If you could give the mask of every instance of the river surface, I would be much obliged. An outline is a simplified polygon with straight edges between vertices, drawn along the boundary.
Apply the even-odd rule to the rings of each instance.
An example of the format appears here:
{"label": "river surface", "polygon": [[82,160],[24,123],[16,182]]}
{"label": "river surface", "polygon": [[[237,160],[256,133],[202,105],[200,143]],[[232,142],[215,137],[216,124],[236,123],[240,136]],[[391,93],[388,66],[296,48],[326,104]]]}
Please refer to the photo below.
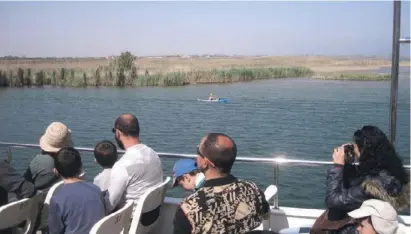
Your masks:
{"label": "river surface", "polygon": [[[333,148],[350,141],[354,131],[366,124],[377,125],[388,134],[390,89],[390,82],[325,81],[308,79],[280,79],[263,81],[222,85],[197,85],[173,88],[51,88],[16,88],[0,89],[0,141],[38,144],[39,138],[51,121],[62,121],[70,127],[76,146],[93,147],[99,141],[105,139],[114,140],[111,130],[114,120],[123,112],[133,112],[140,121],[142,141],[157,151],[194,154],[202,136],[209,132],[223,132],[233,137],[237,144],[239,156],[270,157],[281,155],[293,159],[322,160],[331,160]],[[279,191],[280,205],[285,206],[316,208],[324,207],[324,193],[326,170],[329,166],[288,166],[281,166]],[[409,165],[410,145],[410,99],[409,69],[401,69],[399,89],[397,135],[397,149],[404,159],[405,163]],[[252,180],[263,188],[273,183],[273,166],[267,165],[236,163],[232,173],[238,177]],[[13,164],[22,173],[38,150],[13,149]],[[92,154],[83,153],[82,157],[89,181],[102,169],[94,162]],[[206,98],[210,92],[221,97],[229,98],[233,101],[227,104],[198,102],[196,98]],[[173,159],[163,159],[166,176],[171,174]],[[168,195],[178,197],[188,194],[177,188],[168,190]]]}

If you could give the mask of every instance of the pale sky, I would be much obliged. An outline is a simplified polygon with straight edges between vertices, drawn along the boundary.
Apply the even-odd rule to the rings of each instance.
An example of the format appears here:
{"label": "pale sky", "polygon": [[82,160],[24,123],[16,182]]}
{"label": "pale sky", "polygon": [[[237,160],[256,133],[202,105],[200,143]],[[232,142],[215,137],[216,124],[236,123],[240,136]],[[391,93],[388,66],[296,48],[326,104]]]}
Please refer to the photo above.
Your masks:
{"label": "pale sky", "polygon": [[[54,56],[60,57],[65,56],[101,56],[116,55],[123,51],[128,50],[139,56],[179,54],[181,55],[194,54],[289,55],[357,55],[389,57],[391,52],[393,4],[390,0],[386,2],[309,2],[304,2],[0,2],[0,56],[8,55],[33,57]],[[410,2],[402,2],[402,37],[410,37]],[[402,45],[402,55],[409,55],[410,51],[409,45]]]}

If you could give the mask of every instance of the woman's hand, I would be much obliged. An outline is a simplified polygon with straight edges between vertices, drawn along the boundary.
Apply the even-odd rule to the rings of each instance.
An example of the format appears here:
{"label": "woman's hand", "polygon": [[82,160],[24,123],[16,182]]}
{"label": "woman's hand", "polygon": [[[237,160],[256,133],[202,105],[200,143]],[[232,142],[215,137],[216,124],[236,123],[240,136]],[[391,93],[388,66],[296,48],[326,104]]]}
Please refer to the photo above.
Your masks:
{"label": "woman's hand", "polygon": [[344,165],[345,163],[344,154],[345,156],[344,150],[344,146],[346,145],[342,145],[342,146],[335,148],[333,154],[333,160],[334,164]]}

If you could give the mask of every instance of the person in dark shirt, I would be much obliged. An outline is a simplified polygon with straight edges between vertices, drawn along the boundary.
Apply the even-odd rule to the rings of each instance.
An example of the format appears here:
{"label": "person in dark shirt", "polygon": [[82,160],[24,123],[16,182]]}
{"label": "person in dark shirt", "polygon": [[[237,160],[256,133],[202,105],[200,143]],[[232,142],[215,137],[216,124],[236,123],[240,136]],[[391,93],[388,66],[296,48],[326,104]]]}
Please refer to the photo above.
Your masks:
{"label": "person in dark shirt", "polygon": [[238,179],[231,175],[230,173],[236,157],[237,149],[235,142],[227,135],[220,133],[210,133],[202,139],[201,143],[197,148],[197,166],[204,172],[206,180],[203,186],[193,194],[185,198],[180,206],[177,210],[174,219],[174,234],[215,233],[245,233],[256,228],[262,223],[265,214],[269,212],[269,206],[261,190],[252,182]]}
{"label": "person in dark shirt", "polygon": [[[9,193],[13,193],[17,199],[22,199],[32,197],[35,193],[35,189],[33,184],[26,180],[20,175],[16,171],[10,164],[7,160],[0,160],[0,206],[4,205],[8,203],[8,197]],[[4,229],[0,230],[0,234],[12,233],[10,229]]]}
{"label": "person in dark shirt", "polygon": [[80,155],[76,149],[70,147],[59,149],[56,155],[55,162],[55,167],[58,173],[63,179],[64,185],[55,192],[51,199],[49,209],[48,221],[50,233],[63,233],[72,234],[89,233],[94,224],[104,217],[106,213],[104,205],[103,195],[99,187],[86,181],[82,181],[79,177],[82,171],[82,163]]}
{"label": "person in dark shirt", "polygon": [[18,199],[28,198],[33,196],[35,193],[35,189],[33,184],[26,180],[20,175],[16,171],[6,160],[0,160],[0,206],[4,205],[8,203],[8,193],[14,193]]}
{"label": "person in dark shirt", "polygon": [[47,128],[45,132],[40,139],[39,143],[41,150],[41,154],[38,154],[31,162],[24,175],[25,179],[33,183],[37,190],[41,190],[47,192],[50,187],[54,184],[60,181],[60,177],[54,173],[54,159],[57,151],[65,147],[73,147],[73,143],[71,134],[71,130],[64,124],[60,122],[52,122]]}

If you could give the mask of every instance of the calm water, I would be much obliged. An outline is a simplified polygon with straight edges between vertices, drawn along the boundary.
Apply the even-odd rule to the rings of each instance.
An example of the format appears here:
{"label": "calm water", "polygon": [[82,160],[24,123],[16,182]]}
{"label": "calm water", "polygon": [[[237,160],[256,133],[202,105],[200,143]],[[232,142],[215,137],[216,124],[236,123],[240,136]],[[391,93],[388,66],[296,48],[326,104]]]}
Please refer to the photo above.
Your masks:
{"label": "calm water", "polygon": [[[67,124],[72,131],[76,146],[92,147],[102,139],[114,140],[111,130],[114,121],[118,115],[124,112],[132,112],[139,118],[141,129],[141,140],[159,152],[195,153],[196,147],[204,133],[215,131],[223,132],[233,137],[239,148],[239,156],[270,157],[282,154],[289,158],[298,159],[331,160],[331,153],[333,148],[350,140],[354,131],[366,124],[376,125],[388,132],[389,98],[390,82],[354,82],[324,81],[305,79],[283,79],[276,80],[225,85],[207,85],[172,88],[140,88],[136,89],[98,88],[48,88],[0,89],[0,141],[28,143],[38,143],[39,138],[51,121],[61,121]],[[279,192],[281,206],[323,207],[326,166],[312,167],[283,166],[281,170]],[[408,165],[410,152],[409,119],[410,94],[409,87],[409,70],[402,70],[399,88],[397,149]],[[236,163],[233,173],[239,177],[253,180],[263,187],[273,182],[273,168],[268,165],[257,165]],[[37,151],[16,149],[13,152],[13,163],[22,173]],[[94,162],[91,154],[82,154],[88,179],[92,179],[100,169]],[[197,102],[196,98],[205,98],[210,93],[231,99],[233,103],[225,104]],[[184,192],[178,189],[169,189],[169,196],[184,196]],[[164,159],[164,168],[169,176],[173,161]]]}

